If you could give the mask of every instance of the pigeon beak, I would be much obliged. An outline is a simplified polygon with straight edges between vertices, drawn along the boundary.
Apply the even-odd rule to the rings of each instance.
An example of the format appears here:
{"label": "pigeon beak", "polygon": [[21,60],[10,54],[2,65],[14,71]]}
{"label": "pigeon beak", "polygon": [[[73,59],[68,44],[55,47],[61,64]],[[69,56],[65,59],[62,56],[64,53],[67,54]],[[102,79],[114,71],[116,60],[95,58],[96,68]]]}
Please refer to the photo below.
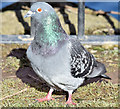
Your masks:
{"label": "pigeon beak", "polygon": [[29,10],[25,16],[23,17],[25,18],[30,17],[35,13]]}

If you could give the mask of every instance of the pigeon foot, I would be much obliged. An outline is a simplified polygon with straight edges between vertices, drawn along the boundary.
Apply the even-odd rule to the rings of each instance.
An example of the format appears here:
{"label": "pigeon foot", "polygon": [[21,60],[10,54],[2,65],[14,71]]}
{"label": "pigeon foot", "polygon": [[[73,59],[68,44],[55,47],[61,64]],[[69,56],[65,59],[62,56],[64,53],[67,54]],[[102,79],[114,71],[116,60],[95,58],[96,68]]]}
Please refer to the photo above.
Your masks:
{"label": "pigeon foot", "polygon": [[68,104],[76,105],[76,103],[74,103],[71,101],[67,101],[66,104],[67,104],[70,105]]}
{"label": "pigeon foot", "polygon": [[39,102],[47,101],[54,100],[54,98],[52,98],[52,94],[53,90],[52,87],[45,98],[37,99],[35,99]]}
{"label": "pigeon foot", "polygon": [[72,93],[69,92],[69,96],[67,101],[66,104],[69,104],[76,105],[76,103],[73,103],[72,100]]}

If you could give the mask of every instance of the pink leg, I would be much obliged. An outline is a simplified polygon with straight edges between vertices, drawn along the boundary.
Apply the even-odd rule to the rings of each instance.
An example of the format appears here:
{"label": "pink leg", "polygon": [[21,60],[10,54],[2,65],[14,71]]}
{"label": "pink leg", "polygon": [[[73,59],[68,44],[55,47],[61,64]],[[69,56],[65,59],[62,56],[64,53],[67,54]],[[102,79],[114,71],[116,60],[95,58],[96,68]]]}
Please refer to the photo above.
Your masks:
{"label": "pink leg", "polygon": [[69,96],[67,101],[66,104],[71,104],[76,105],[76,103],[73,103],[72,100],[72,92],[69,92]]}
{"label": "pink leg", "polygon": [[51,88],[48,93],[46,97],[45,98],[37,99],[35,99],[39,102],[48,101],[52,99],[53,100],[52,96],[52,92],[55,91]]}

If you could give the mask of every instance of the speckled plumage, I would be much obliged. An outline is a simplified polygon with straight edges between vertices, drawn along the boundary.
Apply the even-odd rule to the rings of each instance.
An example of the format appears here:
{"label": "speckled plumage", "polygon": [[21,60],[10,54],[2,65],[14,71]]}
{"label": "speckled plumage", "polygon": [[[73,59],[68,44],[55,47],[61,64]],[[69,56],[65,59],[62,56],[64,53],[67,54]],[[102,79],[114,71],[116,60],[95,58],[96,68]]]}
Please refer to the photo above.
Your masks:
{"label": "speckled plumage", "polygon": [[[96,61],[92,54],[91,54],[81,45],[80,41],[76,38],[72,38],[66,34],[61,25],[57,15],[56,14],[54,10],[49,4],[42,2],[37,2],[39,3],[34,3],[31,8],[31,11],[35,13],[31,16],[37,21],[36,32],[34,39],[29,47],[27,51],[27,56],[31,63],[33,69],[39,77],[45,80],[51,88],[52,89],[57,89],[57,90],[61,89],[69,92],[69,97],[67,103],[72,103],[71,96],[72,92],[76,89],[84,82],[85,78],[86,77],[90,78],[98,76],[105,73],[107,71],[106,70],[103,64]],[[42,10],[42,12],[38,13],[35,10],[40,7]],[[43,98],[42,100],[39,101],[43,101]]]}

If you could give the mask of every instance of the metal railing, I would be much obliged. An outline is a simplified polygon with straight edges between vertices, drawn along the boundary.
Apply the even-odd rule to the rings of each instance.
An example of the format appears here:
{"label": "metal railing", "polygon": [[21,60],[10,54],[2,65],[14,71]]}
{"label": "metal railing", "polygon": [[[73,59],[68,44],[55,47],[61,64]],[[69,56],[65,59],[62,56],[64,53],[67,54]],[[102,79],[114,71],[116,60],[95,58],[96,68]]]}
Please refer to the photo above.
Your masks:
{"label": "metal railing", "polygon": [[79,37],[84,36],[84,30],[85,26],[84,28],[85,22],[84,24],[85,20],[85,3],[83,2],[79,2],[78,5],[78,37],[81,38]]}

